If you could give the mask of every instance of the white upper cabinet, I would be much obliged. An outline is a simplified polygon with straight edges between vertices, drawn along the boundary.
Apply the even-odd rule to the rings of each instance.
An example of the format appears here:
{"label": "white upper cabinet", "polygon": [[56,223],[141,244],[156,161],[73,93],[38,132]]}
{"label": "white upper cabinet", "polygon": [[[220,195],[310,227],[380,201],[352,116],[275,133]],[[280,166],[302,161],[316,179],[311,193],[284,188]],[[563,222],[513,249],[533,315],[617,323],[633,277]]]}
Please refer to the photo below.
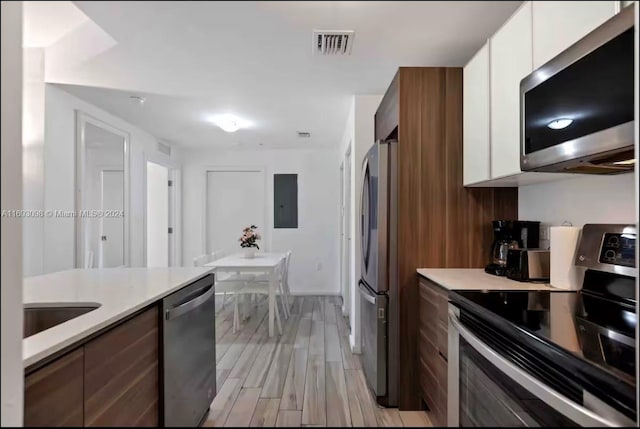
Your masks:
{"label": "white upper cabinet", "polygon": [[467,185],[491,179],[490,162],[490,137],[489,120],[490,80],[489,44],[487,43],[477,53],[463,69],[463,92],[464,96],[463,107],[463,183]]}
{"label": "white upper cabinet", "polygon": [[620,2],[612,1],[532,1],[533,43],[533,68],[537,69],[610,18],[618,12]]}
{"label": "white upper cabinet", "polygon": [[490,117],[491,137],[491,178],[497,178],[520,173],[520,138],[519,134],[520,110],[519,100],[520,88],[520,81],[533,71],[532,58],[532,9],[531,2],[527,2],[519,9],[491,39],[490,54],[490,105],[491,113]]}

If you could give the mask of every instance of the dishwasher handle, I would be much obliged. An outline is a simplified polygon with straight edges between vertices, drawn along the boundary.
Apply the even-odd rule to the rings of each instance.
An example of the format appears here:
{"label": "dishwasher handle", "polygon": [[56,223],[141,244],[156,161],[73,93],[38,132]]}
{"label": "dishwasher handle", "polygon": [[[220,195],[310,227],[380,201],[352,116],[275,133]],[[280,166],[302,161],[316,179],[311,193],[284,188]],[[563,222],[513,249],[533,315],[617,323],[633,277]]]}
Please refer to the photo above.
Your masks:
{"label": "dishwasher handle", "polygon": [[211,298],[215,294],[215,289],[212,284],[204,293],[189,301],[173,308],[165,310],[165,320],[171,320],[176,318],[198,307],[203,304]]}

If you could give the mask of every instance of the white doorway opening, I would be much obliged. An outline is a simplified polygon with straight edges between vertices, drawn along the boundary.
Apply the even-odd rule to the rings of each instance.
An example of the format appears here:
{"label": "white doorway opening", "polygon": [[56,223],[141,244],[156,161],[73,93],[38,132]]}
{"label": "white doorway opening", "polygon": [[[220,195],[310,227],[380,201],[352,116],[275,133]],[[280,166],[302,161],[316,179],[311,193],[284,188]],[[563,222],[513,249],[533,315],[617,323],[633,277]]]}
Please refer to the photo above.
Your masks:
{"label": "white doorway opening", "polygon": [[129,234],[128,230],[129,178],[129,138],[128,134],[80,111],[76,111],[77,136],[76,141],[76,208],[78,214],[75,218],[75,259],[77,268],[109,268],[129,265]]}
{"label": "white doorway opening", "polygon": [[146,232],[146,267],[167,267],[171,264],[170,257],[170,236],[173,232],[170,228],[170,211],[171,211],[169,190],[170,186],[170,175],[169,168],[153,162],[146,161]]}
{"label": "white doorway opening", "polygon": [[213,252],[234,253],[240,251],[238,240],[244,228],[251,225],[256,225],[263,238],[260,242],[260,250],[266,250],[268,241],[269,229],[265,223],[266,218],[265,213],[266,197],[265,174],[263,168],[222,168],[215,167],[206,169],[204,229],[203,253],[209,254]]}

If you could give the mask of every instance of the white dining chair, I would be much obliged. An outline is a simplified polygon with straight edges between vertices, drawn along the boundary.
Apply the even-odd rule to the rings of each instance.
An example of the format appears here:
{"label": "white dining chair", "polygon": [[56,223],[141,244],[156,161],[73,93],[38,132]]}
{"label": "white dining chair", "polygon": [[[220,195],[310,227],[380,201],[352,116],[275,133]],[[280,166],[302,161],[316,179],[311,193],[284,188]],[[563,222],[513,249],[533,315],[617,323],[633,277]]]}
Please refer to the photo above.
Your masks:
{"label": "white dining chair", "polygon": [[[282,306],[284,318],[286,319],[290,318],[290,298],[288,282],[288,278],[289,264],[291,255],[291,251],[287,251],[285,259],[277,271],[279,286],[277,294],[280,298],[280,303]],[[269,295],[269,277],[265,274],[259,274],[255,275],[241,275],[241,279],[248,284],[238,293],[244,295],[248,294],[257,295]],[[276,299],[276,317],[279,318],[278,304]],[[237,301],[234,303],[237,305]]]}
{"label": "white dining chair", "polygon": [[85,255],[85,264],[84,268],[93,268],[94,253],[92,250],[88,250]]}
{"label": "white dining chair", "polygon": [[[252,279],[245,280],[245,286],[238,290],[234,297],[234,323],[238,323],[239,327],[239,301],[241,296],[246,295],[264,295],[268,297],[270,293],[269,280],[265,280],[257,279],[258,275]],[[274,308],[277,327],[280,334],[282,334],[282,327],[277,299]],[[281,263],[277,270],[278,279],[282,279],[284,267],[284,263]],[[282,303],[282,295],[278,294],[281,298]],[[283,283],[280,280],[280,285]],[[284,309],[284,302],[283,307]]]}
{"label": "white dining chair", "polygon": [[193,260],[193,266],[196,267],[201,267],[205,265],[206,263],[210,262],[209,257],[209,255],[205,254],[197,256]]}
{"label": "white dining chair", "polygon": [[[214,273],[215,279],[215,295],[222,295],[223,299],[221,307],[222,311],[225,307],[227,295],[234,296],[239,290],[246,286],[246,282],[239,280],[225,280],[222,273]],[[204,254],[194,258],[193,262],[195,267],[200,267],[214,260],[219,259],[217,251],[208,255]],[[239,319],[237,307],[234,308],[233,323],[233,332],[235,333],[238,328],[239,330]]]}

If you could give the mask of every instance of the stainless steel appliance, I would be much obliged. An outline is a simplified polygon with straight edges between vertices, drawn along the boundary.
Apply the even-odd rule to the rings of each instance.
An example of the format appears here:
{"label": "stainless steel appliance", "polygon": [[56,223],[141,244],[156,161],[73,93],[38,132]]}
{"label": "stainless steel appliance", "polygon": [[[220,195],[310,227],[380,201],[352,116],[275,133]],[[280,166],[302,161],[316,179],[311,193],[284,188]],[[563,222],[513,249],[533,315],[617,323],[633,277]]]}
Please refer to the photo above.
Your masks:
{"label": "stainless steel appliance", "polygon": [[492,220],[494,235],[491,251],[492,257],[492,262],[485,267],[485,272],[495,275],[504,276],[507,274],[507,258],[509,250],[523,248],[537,248],[539,245],[539,236],[540,222],[536,221],[504,220]]}
{"label": "stainless steel appliance", "polygon": [[520,90],[521,116],[520,120],[521,170],[526,171],[609,174],[631,171],[634,167],[633,133],[634,123],[634,8],[629,6],[521,81]]}
{"label": "stainless steel appliance", "polygon": [[164,426],[178,427],[197,426],[204,420],[216,392],[216,381],[215,326],[214,322],[215,308],[215,295],[213,275],[209,275],[170,295],[163,300],[163,378]]}
{"label": "stainless steel appliance", "polygon": [[636,398],[636,359],[635,332],[637,324],[635,285],[638,270],[635,266],[636,228],[632,225],[585,225],[580,242],[577,262],[587,269],[582,291],[459,291],[451,293],[449,309],[448,422],[449,426],[608,426],[633,425],[637,421]]}
{"label": "stainless steel appliance", "polygon": [[542,249],[510,249],[507,254],[506,273],[507,278],[514,280],[525,282],[538,282],[550,280],[550,251]]}
{"label": "stainless steel appliance", "polygon": [[399,352],[398,327],[397,258],[397,141],[378,141],[366,154],[363,164],[363,177],[361,197],[361,278],[359,282],[361,317],[361,360],[367,383],[381,405],[390,406],[397,406],[397,385]]}

